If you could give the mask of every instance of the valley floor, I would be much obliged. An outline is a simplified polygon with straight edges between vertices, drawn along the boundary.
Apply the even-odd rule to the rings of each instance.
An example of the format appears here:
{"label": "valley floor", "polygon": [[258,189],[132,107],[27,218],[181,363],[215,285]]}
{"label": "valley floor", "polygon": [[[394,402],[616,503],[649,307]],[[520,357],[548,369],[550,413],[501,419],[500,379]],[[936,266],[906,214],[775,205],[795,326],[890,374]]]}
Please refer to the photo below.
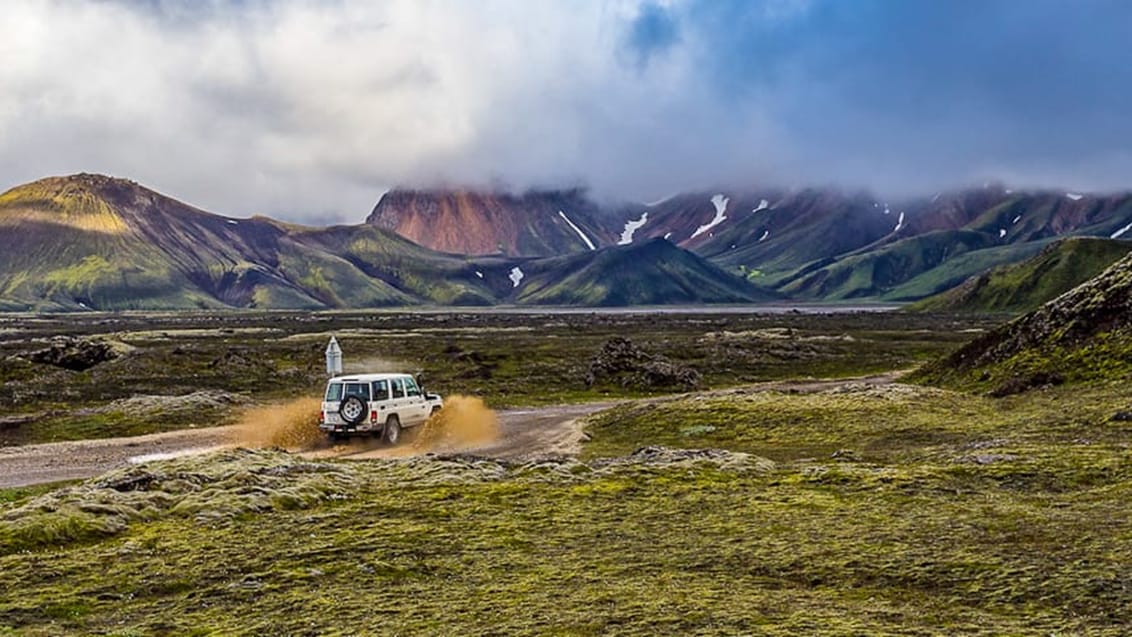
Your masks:
{"label": "valley floor", "polygon": [[0,600],[0,625],[18,634],[106,633],[115,634],[397,633],[402,634],[1097,634],[1123,635],[1131,619],[1132,523],[1125,511],[1132,488],[1132,427],[1110,418],[1126,401],[1121,384],[1043,390],[1023,397],[995,399],[896,383],[838,382],[751,388],[628,402],[588,418],[581,457],[500,459],[440,455],[361,462],[306,458],[277,451],[230,450],[139,465],[45,493],[8,491],[0,512],[0,577],[11,594]]}
{"label": "valley floor", "polygon": [[[430,447],[431,453],[352,447],[285,450],[226,448],[132,464],[128,458],[227,444],[225,427],[166,433],[152,437],[7,447],[0,456],[35,463],[65,448],[54,466],[83,467],[86,448],[114,456],[88,480],[0,489],[0,635],[316,634],[625,635],[679,634],[856,635],[1124,635],[1132,621],[1132,522],[1132,427],[1126,377],[1041,388],[1005,398],[908,384],[897,373],[981,328],[968,318],[878,316],[728,317],[501,318],[487,329],[467,329],[463,322],[396,327],[417,334],[402,351],[376,348],[369,353],[425,361],[445,381],[486,390],[506,386],[514,408],[500,412],[500,436],[493,441]],[[122,364],[107,363],[102,378],[126,384],[150,371],[148,356],[170,356],[173,347],[191,348],[178,376],[222,384],[237,370],[260,369],[231,359],[259,338],[279,369],[325,344],[322,335],[231,331],[172,346],[167,337],[118,326],[122,340],[139,349]],[[603,340],[619,332],[700,370],[717,388],[685,392],[568,386]],[[116,425],[121,433],[190,424],[140,418]],[[63,417],[23,432],[29,437],[67,431]],[[9,363],[18,386],[30,387],[30,367]],[[97,395],[79,394],[84,410],[99,410]],[[822,368],[841,379],[814,380]],[[538,406],[554,396],[568,406]]]}

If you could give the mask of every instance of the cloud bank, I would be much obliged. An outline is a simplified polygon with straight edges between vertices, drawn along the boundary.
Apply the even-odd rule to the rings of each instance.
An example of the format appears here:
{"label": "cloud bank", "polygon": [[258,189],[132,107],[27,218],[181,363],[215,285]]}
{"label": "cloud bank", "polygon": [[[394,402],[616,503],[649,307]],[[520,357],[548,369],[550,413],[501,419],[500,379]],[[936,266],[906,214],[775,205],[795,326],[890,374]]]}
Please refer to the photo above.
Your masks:
{"label": "cloud bank", "polygon": [[723,186],[839,184],[901,195],[998,178],[1017,185],[1099,190],[1132,188],[1132,122],[1124,108],[1132,91],[1132,66],[1125,63],[1132,4],[1120,1],[956,0],[951,2],[802,0],[627,0],[562,2],[397,0],[365,2],[323,0],[139,1],[15,0],[5,5],[6,34],[0,43],[0,184],[8,186],[48,175],[87,171],[125,176],[209,210],[240,215],[262,213],[305,222],[360,221],[386,187],[456,185],[523,188],[587,184],[601,197],[652,200],[679,190]]}

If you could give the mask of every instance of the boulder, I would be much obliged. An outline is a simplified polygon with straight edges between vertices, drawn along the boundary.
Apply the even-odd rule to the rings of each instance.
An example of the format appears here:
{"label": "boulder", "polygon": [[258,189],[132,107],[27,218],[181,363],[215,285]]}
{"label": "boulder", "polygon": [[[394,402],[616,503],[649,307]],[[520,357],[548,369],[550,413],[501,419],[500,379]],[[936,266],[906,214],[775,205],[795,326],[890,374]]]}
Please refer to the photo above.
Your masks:
{"label": "boulder", "polygon": [[121,348],[114,343],[101,340],[92,340],[77,338],[69,336],[55,336],[47,348],[35,351],[28,355],[28,359],[35,363],[46,364],[74,371],[85,371],[98,365],[118,358],[121,354]]}

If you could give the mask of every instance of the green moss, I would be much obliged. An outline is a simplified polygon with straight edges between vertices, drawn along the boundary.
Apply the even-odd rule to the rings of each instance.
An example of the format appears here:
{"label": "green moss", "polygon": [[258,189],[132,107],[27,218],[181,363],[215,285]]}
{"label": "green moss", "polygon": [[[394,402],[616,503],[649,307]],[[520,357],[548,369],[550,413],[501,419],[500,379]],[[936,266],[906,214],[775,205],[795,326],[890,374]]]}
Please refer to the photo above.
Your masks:
{"label": "green moss", "polygon": [[[179,518],[139,520],[111,539],[0,556],[0,582],[16,593],[0,598],[0,624],[23,634],[119,631],[178,633],[193,630],[235,634],[311,632],[509,634],[893,634],[1121,634],[1130,620],[1126,592],[1132,527],[1123,506],[1129,496],[1129,467],[1119,451],[1129,432],[1087,445],[1054,445],[1062,421],[1053,416],[1047,424],[1015,432],[1014,422],[978,422],[979,436],[1024,457],[1021,462],[959,462],[967,447],[917,443],[907,424],[890,462],[807,461],[754,472],[720,462],[652,464],[638,460],[610,466],[508,467],[491,462],[442,459],[342,464],[339,471],[352,476],[342,495],[299,510],[267,509],[248,515],[210,515],[206,497],[195,524]],[[170,463],[165,475],[221,474],[200,458]],[[820,427],[780,424],[801,445],[825,443]],[[931,402],[938,421],[951,406],[945,394],[931,393],[918,399]],[[263,468],[294,465],[281,456],[264,456]],[[1032,475],[1065,476],[1054,488]],[[925,423],[930,437],[950,423]],[[851,431],[859,426],[834,420],[827,425]],[[213,496],[217,510],[226,511],[227,497]],[[158,482],[138,494],[166,491]],[[1081,481],[1074,467],[1093,475]],[[880,434],[897,425],[879,423]]]}

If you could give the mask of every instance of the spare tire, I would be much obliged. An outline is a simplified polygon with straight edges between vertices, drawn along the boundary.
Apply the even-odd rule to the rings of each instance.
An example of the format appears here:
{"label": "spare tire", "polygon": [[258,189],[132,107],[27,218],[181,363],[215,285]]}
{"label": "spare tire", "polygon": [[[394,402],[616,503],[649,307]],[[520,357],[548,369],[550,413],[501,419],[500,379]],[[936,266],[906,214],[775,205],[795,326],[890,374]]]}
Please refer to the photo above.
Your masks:
{"label": "spare tire", "polygon": [[365,419],[368,405],[360,396],[352,395],[343,399],[340,404],[338,411],[344,422],[353,425],[358,425]]}

